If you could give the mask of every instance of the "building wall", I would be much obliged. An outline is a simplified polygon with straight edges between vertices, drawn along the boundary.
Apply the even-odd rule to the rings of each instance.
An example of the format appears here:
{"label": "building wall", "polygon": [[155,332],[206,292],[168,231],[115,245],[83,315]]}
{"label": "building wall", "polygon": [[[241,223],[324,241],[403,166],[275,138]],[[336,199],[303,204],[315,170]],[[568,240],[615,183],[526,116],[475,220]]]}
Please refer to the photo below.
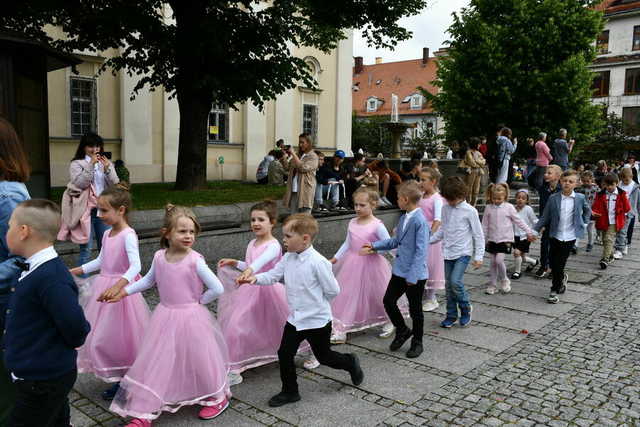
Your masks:
{"label": "building wall", "polygon": [[[209,143],[207,149],[207,179],[254,180],[258,164],[279,138],[283,138],[287,144],[297,145],[298,136],[302,131],[302,113],[305,102],[318,106],[317,140],[315,145],[328,153],[337,149],[349,150],[351,141],[351,95],[350,91],[352,51],[352,40],[350,32],[347,39],[339,43],[339,47],[328,55],[310,48],[292,49],[292,54],[319,64],[317,76],[320,91],[303,88],[301,84],[265,104],[264,110],[260,111],[252,105],[242,104],[228,110],[228,143]],[[138,79],[123,73],[113,74],[109,71],[96,75],[105,58],[114,55],[115,51],[95,52],[76,52],[85,61],[76,68],[79,77],[96,80],[96,131],[106,140],[105,150],[113,152],[113,160],[123,159],[130,171],[132,182],[175,182],[178,154],[179,112],[175,98],[171,100],[162,87],[152,91],[143,88],[132,101],[129,96]],[[71,130],[71,78],[77,76],[69,69],[49,73],[49,120],[52,186],[64,186],[68,181],[68,167],[79,142],[79,137],[73,137]],[[63,36],[57,28],[49,28],[49,32],[54,38]],[[224,157],[224,163],[220,164],[219,157]]]}

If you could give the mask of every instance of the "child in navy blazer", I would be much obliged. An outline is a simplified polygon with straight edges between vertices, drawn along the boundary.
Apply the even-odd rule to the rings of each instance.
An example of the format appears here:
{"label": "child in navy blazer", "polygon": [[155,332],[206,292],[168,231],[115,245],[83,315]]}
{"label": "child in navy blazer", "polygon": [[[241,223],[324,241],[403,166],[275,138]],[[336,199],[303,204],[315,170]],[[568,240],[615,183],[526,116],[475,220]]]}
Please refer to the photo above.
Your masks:
{"label": "child in navy blazer", "polygon": [[[422,192],[416,181],[411,180],[401,184],[398,189],[398,204],[401,209],[405,210],[405,214],[400,217],[395,236],[389,239],[367,244],[363,249],[363,253],[372,253],[394,249],[398,249],[392,272],[392,276],[383,300],[386,312],[396,329],[396,337],[390,345],[390,351],[397,351],[408,339],[413,336],[410,349],[405,355],[410,358],[417,358],[423,351],[422,339],[424,318],[422,310],[422,299],[428,274],[426,262],[429,246],[430,230],[422,211],[417,205],[422,197]],[[398,299],[406,293],[409,304],[409,310],[413,325],[413,330],[409,329],[406,325],[397,304]]]}
{"label": "child in navy blazer", "polygon": [[539,232],[543,227],[549,231],[550,241],[550,262],[552,273],[552,286],[547,302],[555,304],[559,302],[558,294],[564,294],[568,280],[568,275],[564,272],[567,260],[575,244],[576,240],[582,238],[591,217],[591,210],[584,195],[574,192],[578,182],[578,173],[572,170],[568,170],[563,173],[560,181],[562,189],[560,193],[555,193],[550,196],[541,217],[534,227],[535,231]]}
{"label": "child in navy blazer", "polygon": [[9,417],[9,426],[70,426],[70,414],[67,396],[74,384],[77,376],[76,360],[77,354],[75,349],[83,344],[90,328],[78,303],[78,290],[68,270],[53,248],[53,244],[60,226],[60,210],[56,204],[47,200],[29,200],[18,205],[11,217],[7,234],[7,243],[11,253],[26,258],[26,263],[19,263],[22,271],[17,284],[11,290],[5,322],[6,329],[2,345],[5,365],[15,385],[16,393],[15,405]]}

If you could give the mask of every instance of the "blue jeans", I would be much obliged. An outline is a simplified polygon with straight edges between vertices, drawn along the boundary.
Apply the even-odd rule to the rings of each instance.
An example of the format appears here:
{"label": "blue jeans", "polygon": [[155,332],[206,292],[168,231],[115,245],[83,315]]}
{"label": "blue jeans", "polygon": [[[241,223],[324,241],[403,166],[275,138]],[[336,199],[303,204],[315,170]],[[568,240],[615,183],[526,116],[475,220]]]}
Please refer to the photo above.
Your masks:
{"label": "blue jeans", "polygon": [[454,319],[458,319],[458,308],[466,308],[470,306],[469,298],[463,282],[464,274],[470,261],[471,256],[463,256],[454,260],[445,260],[445,286],[447,302],[447,318]]}
{"label": "blue jeans", "polygon": [[90,260],[92,248],[92,241],[95,235],[98,251],[102,250],[101,249],[103,234],[111,228],[101,220],[97,215],[97,209],[93,208],[91,211],[91,222],[88,242],[85,244],[80,244],[79,247],[80,251],[77,265],[82,266]]}

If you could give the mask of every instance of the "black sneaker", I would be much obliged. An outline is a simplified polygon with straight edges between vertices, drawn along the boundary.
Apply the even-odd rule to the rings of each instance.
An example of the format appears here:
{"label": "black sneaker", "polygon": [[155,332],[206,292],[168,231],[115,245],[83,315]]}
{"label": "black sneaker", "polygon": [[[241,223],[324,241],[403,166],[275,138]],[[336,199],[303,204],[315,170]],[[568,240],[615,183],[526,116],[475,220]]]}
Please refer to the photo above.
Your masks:
{"label": "black sneaker", "polygon": [[601,259],[599,265],[600,263],[600,267],[602,270],[607,269],[607,268],[609,264],[608,260],[604,259]]}
{"label": "black sneaker", "polygon": [[364,374],[361,368],[357,355],[353,353],[350,354],[353,361],[353,365],[350,373],[352,382],[355,386],[359,386],[363,382]]}
{"label": "black sneaker", "polygon": [[576,255],[577,255],[578,251],[578,249],[575,245],[571,250],[571,254]]}
{"label": "black sneaker", "polygon": [[540,279],[547,277],[548,273],[547,273],[546,269],[541,266],[537,271],[535,274],[536,277]]}
{"label": "black sneaker", "polygon": [[423,347],[422,342],[418,342],[412,341],[410,349],[407,351],[406,356],[408,358],[416,358],[420,356],[423,352]]}
{"label": "black sneaker", "polygon": [[278,407],[301,400],[300,394],[297,392],[289,393],[285,392],[281,392],[269,399],[268,405],[271,407]]}
{"label": "black sneaker", "polygon": [[560,294],[564,294],[566,291],[566,286],[568,282],[568,275],[569,274],[565,273],[564,274],[561,287],[558,291],[557,293]]}
{"label": "black sneaker", "polygon": [[521,277],[521,273],[519,272],[515,272],[511,275],[511,279],[516,280],[517,280]]}
{"label": "black sneaker", "polygon": [[551,304],[555,304],[559,303],[559,299],[556,293],[552,291],[547,299],[547,302]]}
{"label": "black sneaker", "polygon": [[401,348],[404,343],[412,336],[412,332],[410,329],[406,329],[406,331],[401,333],[402,332],[396,332],[396,335],[389,348],[392,351],[396,351]]}
{"label": "black sneaker", "polygon": [[103,400],[108,401],[112,401],[114,398],[119,389],[119,382],[114,384],[109,388],[101,393]]}

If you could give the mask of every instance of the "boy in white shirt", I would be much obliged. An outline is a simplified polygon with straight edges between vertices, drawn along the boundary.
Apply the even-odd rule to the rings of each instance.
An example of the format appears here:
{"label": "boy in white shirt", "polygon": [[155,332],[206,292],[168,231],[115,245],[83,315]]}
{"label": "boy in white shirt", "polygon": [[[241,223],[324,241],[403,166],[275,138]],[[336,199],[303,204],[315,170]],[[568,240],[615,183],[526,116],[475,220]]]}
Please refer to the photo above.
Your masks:
{"label": "boy in white shirt", "polygon": [[364,378],[358,358],[355,354],[343,354],[330,350],[330,340],[332,325],[331,301],[341,291],[332,271],[331,263],[313,248],[312,243],[318,232],[318,222],[308,214],[293,214],[286,219],[283,226],[284,242],[287,251],[282,260],[270,271],[246,278],[240,277],[239,284],[271,285],[278,282],[284,283],[290,311],[283,333],[282,341],[278,353],[282,385],[282,391],[269,400],[269,406],[276,407],[295,402],[300,400],[294,362],[294,357],[301,342],[307,339],[315,356],[321,364],[334,368],[349,371],[353,385],[360,385]]}

